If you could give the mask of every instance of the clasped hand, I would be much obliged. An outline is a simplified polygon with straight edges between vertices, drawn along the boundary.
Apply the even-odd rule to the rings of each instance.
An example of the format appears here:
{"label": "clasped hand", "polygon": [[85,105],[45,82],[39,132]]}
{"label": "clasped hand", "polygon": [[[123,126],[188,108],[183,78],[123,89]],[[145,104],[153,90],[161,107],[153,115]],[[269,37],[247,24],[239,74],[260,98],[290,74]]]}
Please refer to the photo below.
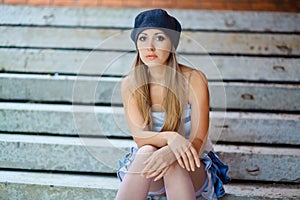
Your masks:
{"label": "clasped hand", "polygon": [[179,134],[177,133],[172,133],[169,138],[168,141],[168,145],[175,156],[177,160],[179,165],[183,168],[187,169],[188,171],[193,170],[191,171],[195,171],[195,165],[200,168],[200,161],[199,156],[196,149],[193,147],[192,143]]}
{"label": "clasped hand", "polygon": [[161,179],[165,174],[169,168],[170,165],[177,160],[178,164],[183,168],[189,170],[195,171],[195,165],[200,168],[200,161],[199,156],[196,150],[193,146],[192,143],[179,134],[174,132],[168,140],[168,145],[161,148],[152,153],[152,155],[143,163],[146,165],[142,172],[142,175],[148,178],[152,178],[155,177],[154,181]]}
{"label": "clasped hand", "polygon": [[141,174],[147,178],[151,178],[155,177],[154,181],[161,179],[165,174],[169,168],[169,167],[172,163],[176,161],[176,157],[175,156],[169,147],[170,146],[165,146],[161,148],[152,153],[152,155],[143,163],[146,165],[143,170]]}

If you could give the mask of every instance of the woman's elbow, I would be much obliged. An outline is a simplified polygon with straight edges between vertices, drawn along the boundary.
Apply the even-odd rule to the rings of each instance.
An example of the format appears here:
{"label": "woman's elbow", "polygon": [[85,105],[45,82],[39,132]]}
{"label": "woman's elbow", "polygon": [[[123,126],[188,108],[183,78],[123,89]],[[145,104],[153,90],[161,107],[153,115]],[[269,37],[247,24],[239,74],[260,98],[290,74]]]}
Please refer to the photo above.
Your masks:
{"label": "woman's elbow", "polygon": [[135,142],[138,147],[139,148],[145,145],[144,141],[143,143],[142,140],[137,138],[138,137],[133,137],[134,142]]}

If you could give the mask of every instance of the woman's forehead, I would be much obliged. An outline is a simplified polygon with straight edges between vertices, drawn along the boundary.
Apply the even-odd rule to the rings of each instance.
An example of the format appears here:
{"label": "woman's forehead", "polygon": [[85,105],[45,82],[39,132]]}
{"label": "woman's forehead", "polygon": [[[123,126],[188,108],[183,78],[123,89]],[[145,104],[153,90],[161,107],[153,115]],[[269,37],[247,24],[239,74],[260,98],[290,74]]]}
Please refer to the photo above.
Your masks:
{"label": "woman's forehead", "polygon": [[144,35],[153,34],[165,34],[161,29],[153,28],[149,28],[144,30],[139,34],[146,34]]}

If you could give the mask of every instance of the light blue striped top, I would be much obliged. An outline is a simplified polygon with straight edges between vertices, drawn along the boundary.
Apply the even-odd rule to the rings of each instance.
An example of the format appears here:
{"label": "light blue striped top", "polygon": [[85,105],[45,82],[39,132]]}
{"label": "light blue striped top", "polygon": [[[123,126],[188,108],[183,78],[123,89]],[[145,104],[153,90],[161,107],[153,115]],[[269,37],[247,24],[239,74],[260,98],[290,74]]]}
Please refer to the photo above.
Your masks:
{"label": "light blue striped top", "polygon": [[[153,127],[153,131],[155,131],[160,132],[163,126],[164,121],[165,117],[165,113],[163,112],[152,112]],[[189,103],[186,107],[186,110],[184,114],[185,114],[184,121],[185,124],[183,125],[185,126],[186,138],[189,139],[190,132],[191,128],[191,106]]]}

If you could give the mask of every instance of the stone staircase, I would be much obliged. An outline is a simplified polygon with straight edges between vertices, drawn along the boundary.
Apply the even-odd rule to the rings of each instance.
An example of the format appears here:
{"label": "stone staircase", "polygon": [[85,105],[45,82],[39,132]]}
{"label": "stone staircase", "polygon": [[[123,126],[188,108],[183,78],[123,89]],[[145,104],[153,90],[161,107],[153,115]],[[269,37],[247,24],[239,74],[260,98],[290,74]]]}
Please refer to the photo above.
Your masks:
{"label": "stone staircase", "polygon": [[[2,5],[0,9],[0,142],[0,199],[7,200],[24,199],[79,199],[113,199],[120,184],[116,177],[117,163],[133,143],[125,121],[119,90],[121,78],[131,70],[131,65],[134,55],[134,46],[129,38],[130,28],[139,9],[120,9],[8,6]],[[179,47],[179,60],[201,70],[208,76],[211,98],[211,113],[210,136],[215,143],[214,148],[221,159],[230,166],[231,183],[226,186],[225,200],[300,199],[300,100],[300,14],[252,12],[221,12],[189,10],[170,10],[182,23],[184,29]]]}

